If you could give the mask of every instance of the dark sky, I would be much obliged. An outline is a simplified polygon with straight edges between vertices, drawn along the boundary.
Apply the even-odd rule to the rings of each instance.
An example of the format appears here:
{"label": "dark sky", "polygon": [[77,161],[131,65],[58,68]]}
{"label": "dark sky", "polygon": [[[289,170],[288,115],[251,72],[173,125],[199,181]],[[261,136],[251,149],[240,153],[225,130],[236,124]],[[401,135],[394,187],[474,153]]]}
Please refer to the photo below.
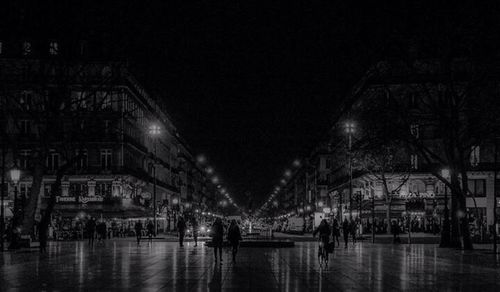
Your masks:
{"label": "dark sky", "polygon": [[[295,1],[285,1],[278,3],[271,1],[153,1],[107,1],[91,7],[86,1],[48,1],[52,5],[37,3],[24,10],[24,23],[10,13],[2,17],[12,25],[25,24],[17,35],[36,35],[40,37],[83,38],[99,40],[112,46],[116,56],[129,59],[139,78],[147,87],[161,95],[179,131],[197,153],[205,153],[228,189],[238,201],[242,193],[248,190],[260,201],[266,197],[278,181],[284,170],[295,158],[305,156],[326,133],[332,122],[332,113],[370,64],[395,47],[406,49],[406,41],[416,34],[438,30],[442,20],[448,17],[450,9],[458,10],[457,17],[469,10],[447,6],[441,7],[404,1],[374,1],[370,5],[364,1]],[[24,0],[10,5],[17,11]]]}

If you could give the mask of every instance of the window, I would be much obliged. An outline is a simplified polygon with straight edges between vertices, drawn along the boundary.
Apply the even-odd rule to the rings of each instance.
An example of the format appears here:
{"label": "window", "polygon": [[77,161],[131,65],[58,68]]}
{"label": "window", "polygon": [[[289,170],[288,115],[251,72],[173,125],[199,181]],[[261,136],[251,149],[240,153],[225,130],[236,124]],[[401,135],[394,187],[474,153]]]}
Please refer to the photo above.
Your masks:
{"label": "window", "polygon": [[86,93],[81,91],[72,91],[71,94],[71,108],[74,110],[83,108],[84,109],[88,107],[88,103],[87,99],[88,97]]}
{"label": "window", "polygon": [[112,186],[111,182],[97,182],[96,185],[95,194],[98,196],[106,197],[110,197],[112,193]]}
{"label": "window", "polygon": [[106,135],[110,133],[110,120],[104,120],[104,134],[106,134]]}
{"label": "window", "polygon": [[25,183],[19,183],[19,197],[22,198],[28,198],[30,196],[31,190],[31,184]]}
{"label": "window", "polygon": [[50,197],[50,196],[52,192],[52,183],[45,182],[44,185],[44,196],[46,197]]}
{"label": "window", "polygon": [[411,167],[413,170],[417,170],[418,168],[418,155],[414,154],[411,154],[410,157],[410,163]]}
{"label": "window", "polygon": [[83,170],[87,169],[88,165],[88,153],[86,149],[81,149],[83,150],[76,150],[76,151],[75,155],[78,156],[79,154],[80,158],[77,161],[77,169],[82,170]]}
{"label": "window", "polygon": [[410,125],[410,131],[411,135],[418,139],[419,137],[419,125],[417,124],[414,124]]}
{"label": "window", "polygon": [[475,167],[479,165],[480,161],[480,146],[472,146],[471,151],[470,158],[470,162],[471,166]]}
{"label": "window", "polygon": [[86,182],[71,182],[70,184],[69,195],[74,197],[79,196],[88,196],[88,187]]}
{"label": "window", "polygon": [[110,149],[101,149],[100,153],[101,161],[101,166],[103,170],[108,170],[111,168],[112,158],[112,150]]}
{"label": "window", "polygon": [[59,154],[54,151],[51,151],[48,155],[47,159],[47,163],[46,165],[48,170],[53,171],[57,170],[59,167]]}
{"label": "window", "polygon": [[20,150],[19,157],[20,155],[20,166],[22,169],[26,169],[29,167],[29,163],[31,154],[31,150]]}
{"label": "window", "polygon": [[22,48],[22,52],[24,56],[30,55],[32,51],[32,46],[30,42],[24,41],[26,42],[23,42]]}
{"label": "window", "polygon": [[24,109],[29,110],[32,104],[33,91],[22,91],[20,97],[19,102],[20,104]]}
{"label": "window", "polygon": [[481,197],[485,197],[486,195],[486,180],[484,179],[469,179],[468,182],[468,191],[470,191],[466,194],[469,196]]}
{"label": "window", "polygon": [[21,120],[20,123],[20,133],[23,134],[30,134],[31,132],[31,121],[29,120]]}
{"label": "window", "polygon": [[331,160],[330,159],[326,159],[326,169],[331,169]]}
{"label": "window", "polygon": [[49,43],[49,54],[54,56],[57,55],[58,55],[59,49],[58,43],[54,41],[53,41]]}
{"label": "window", "polygon": [[3,44],[0,40],[0,56],[2,54],[3,50]]}

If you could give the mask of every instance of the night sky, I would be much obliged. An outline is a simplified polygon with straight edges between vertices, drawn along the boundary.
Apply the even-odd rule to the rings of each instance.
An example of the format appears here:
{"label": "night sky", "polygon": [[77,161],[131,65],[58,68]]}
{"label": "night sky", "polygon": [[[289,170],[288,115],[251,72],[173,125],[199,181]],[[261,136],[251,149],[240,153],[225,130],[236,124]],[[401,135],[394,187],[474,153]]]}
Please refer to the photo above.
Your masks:
{"label": "night sky", "polygon": [[[395,1],[399,5],[394,5],[387,1],[375,1],[371,4],[349,1],[319,1],[317,6],[306,1],[276,3],[248,1],[139,1],[133,4],[122,1],[110,1],[91,8],[86,1],[49,1],[50,5],[28,5],[24,10],[25,19],[18,34],[35,35],[39,37],[82,38],[98,40],[105,44],[110,44],[115,57],[129,60],[139,78],[145,86],[162,97],[180,133],[192,147],[195,153],[204,153],[238,203],[243,204],[242,195],[247,190],[255,196],[257,203],[267,197],[287,166],[296,158],[305,156],[327,132],[333,121],[332,114],[369,65],[396,46],[402,48],[415,31],[422,35],[440,28],[440,21],[453,7],[440,8],[436,6]],[[3,16],[3,22],[20,23],[14,13]],[[20,1],[11,5],[17,10],[24,4]],[[458,17],[462,10],[456,8]]]}

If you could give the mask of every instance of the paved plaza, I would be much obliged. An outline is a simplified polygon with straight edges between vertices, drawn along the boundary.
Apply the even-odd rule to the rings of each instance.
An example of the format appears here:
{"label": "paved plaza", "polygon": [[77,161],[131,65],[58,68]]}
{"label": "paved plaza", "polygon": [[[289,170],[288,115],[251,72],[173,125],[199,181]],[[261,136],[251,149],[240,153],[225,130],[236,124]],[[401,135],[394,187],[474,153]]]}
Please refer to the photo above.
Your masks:
{"label": "paved plaza", "polygon": [[230,261],[229,250],[225,251],[223,264],[214,264],[212,249],[201,245],[194,247],[191,241],[181,248],[174,242],[156,241],[151,245],[145,242],[138,246],[131,240],[116,240],[90,249],[85,242],[63,242],[51,243],[47,254],[43,255],[30,251],[6,252],[0,256],[0,291],[116,291],[120,290],[143,291],[333,291],[500,291],[500,256],[495,256],[484,250],[468,252],[440,249],[432,245],[397,245],[361,243],[355,247],[335,249],[328,270],[320,268],[316,260],[316,242],[298,242],[294,248],[273,249],[269,248],[247,248],[241,250],[236,263]]}

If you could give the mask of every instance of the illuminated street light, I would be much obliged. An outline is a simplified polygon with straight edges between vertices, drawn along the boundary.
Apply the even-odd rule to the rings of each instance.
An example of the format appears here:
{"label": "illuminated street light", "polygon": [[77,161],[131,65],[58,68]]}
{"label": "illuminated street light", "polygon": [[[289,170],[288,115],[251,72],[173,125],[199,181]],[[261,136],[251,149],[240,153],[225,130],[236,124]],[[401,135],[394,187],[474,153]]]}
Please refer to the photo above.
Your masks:
{"label": "illuminated street light", "polygon": [[148,130],[149,135],[156,136],[161,134],[161,130],[160,126],[159,126],[155,124],[154,124],[150,126]]}
{"label": "illuminated street light", "polygon": [[161,134],[161,127],[155,124],[151,124],[149,128],[148,132],[151,137],[153,138],[154,157],[153,168],[153,179],[154,177],[153,184],[153,217],[154,231],[154,235],[156,235],[157,229],[157,176],[156,178],[157,173],[156,169],[157,159],[157,139],[160,134]]}
{"label": "illuminated street light", "polygon": [[213,174],[214,170],[212,167],[207,167],[206,169],[206,173],[210,175]]}
{"label": "illuminated street light", "polygon": [[211,179],[212,183],[217,184],[219,182],[219,178],[216,176],[215,176]]}
{"label": "illuminated street light", "polygon": [[206,162],[206,157],[202,154],[201,154],[197,156],[197,159],[198,163],[203,164]]}
{"label": "illuminated street light", "polygon": [[299,159],[295,159],[293,162],[293,166],[296,167],[300,167],[301,163]]}
{"label": "illuminated street light", "polygon": [[290,177],[292,173],[291,170],[287,169],[287,171],[286,169],[284,174],[286,177]]}
{"label": "illuminated street light", "polygon": [[280,182],[282,185],[286,185],[286,180],[285,179],[281,179]]}

